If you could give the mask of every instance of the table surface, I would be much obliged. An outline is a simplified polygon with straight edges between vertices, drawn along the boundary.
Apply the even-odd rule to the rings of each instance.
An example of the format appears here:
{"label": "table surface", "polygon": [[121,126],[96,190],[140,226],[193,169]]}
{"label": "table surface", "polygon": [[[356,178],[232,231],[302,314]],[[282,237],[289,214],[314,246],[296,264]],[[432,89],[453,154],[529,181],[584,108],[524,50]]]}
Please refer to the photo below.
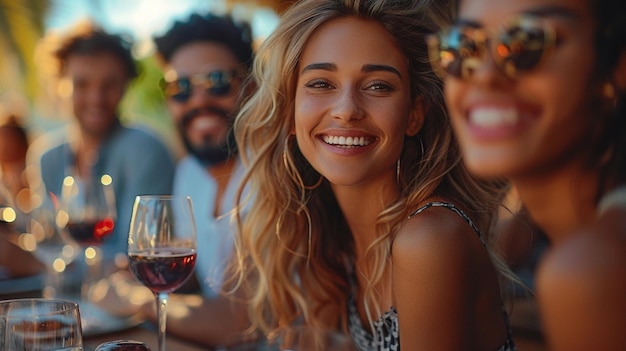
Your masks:
{"label": "table surface", "polygon": [[[546,351],[548,350],[539,327],[538,317],[536,304],[533,299],[516,299],[511,314],[511,323],[514,337],[518,351]],[[122,339],[130,339],[145,342],[153,351],[157,351],[157,336],[155,326],[149,322],[145,322],[139,326],[129,329],[109,334],[85,338],[84,343],[85,347],[85,351],[93,351],[98,344],[107,341]],[[188,341],[182,340],[172,335],[168,335],[166,339],[168,350],[185,351],[189,351],[210,350],[210,348],[192,343]]]}
{"label": "table surface", "polygon": [[[147,321],[142,323],[129,329],[121,330],[109,333],[90,336],[84,336],[84,351],[92,351],[101,343],[108,341],[126,339],[142,341],[147,344],[154,351],[158,350],[158,339],[155,326]],[[24,278],[0,280],[0,300],[27,298],[41,298],[43,283],[43,277],[37,276]],[[209,348],[188,342],[174,336],[169,335],[166,339],[167,346],[167,350],[178,351],[188,351],[211,350]]]}
{"label": "table surface", "polygon": [[[158,338],[153,326],[148,324],[142,324],[142,325],[126,330],[113,333],[87,337],[84,338],[84,351],[93,351],[101,343],[106,341],[121,340],[135,340],[144,342],[154,351],[158,350]],[[167,335],[166,340],[167,350],[182,351],[206,351],[208,348],[182,340],[171,335]]]}
{"label": "table surface", "polygon": [[[130,329],[110,334],[84,338],[84,351],[93,351],[102,342],[123,339],[137,340],[146,343],[154,351],[158,350],[157,340],[157,336],[152,326],[147,326],[143,325]],[[524,333],[519,330],[514,331],[514,337],[518,351],[547,351],[544,341],[535,335]],[[205,351],[212,349],[183,340],[169,334],[166,339],[167,350],[184,351]]]}
{"label": "table surface", "polygon": [[[547,349],[541,330],[535,300],[531,299],[515,299],[511,314],[511,324],[514,338],[517,345],[518,351],[546,351]],[[93,351],[101,342],[124,339],[130,339],[145,342],[153,351],[157,350],[157,339],[156,327],[147,321],[137,326],[123,330],[95,336],[88,336],[84,338],[84,351]],[[42,291],[36,288],[42,283],[33,277],[32,279],[19,279],[11,282],[3,281],[4,285],[0,285],[0,300],[15,298],[40,297]],[[183,340],[172,335],[167,336],[167,350],[188,351],[210,350],[210,348]],[[36,287],[30,286],[20,289],[20,284],[33,285],[39,285]]]}

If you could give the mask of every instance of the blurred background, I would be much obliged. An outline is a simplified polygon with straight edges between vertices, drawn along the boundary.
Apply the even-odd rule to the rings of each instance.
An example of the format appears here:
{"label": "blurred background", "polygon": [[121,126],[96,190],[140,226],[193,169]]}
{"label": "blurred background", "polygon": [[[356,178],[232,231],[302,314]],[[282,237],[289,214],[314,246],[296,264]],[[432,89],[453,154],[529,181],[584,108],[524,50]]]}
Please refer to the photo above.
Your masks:
{"label": "blurred background", "polygon": [[80,21],[91,21],[109,32],[122,35],[134,43],[133,49],[141,74],[130,88],[122,104],[121,116],[123,121],[130,124],[141,124],[153,129],[164,137],[175,149],[171,126],[158,85],[161,74],[154,56],[152,37],[161,34],[172,25],[173,21],[187,17],[191,12],[208,13],[218,13],[231,12],[236,18],[251,23],[256,43],[261,42],[276,26],[279,14],[287,8],[292,1],[278,0],[0,0],[0,115],[12,114],[22,116],[32,138],[41,133],[64,125],[71,117],[64,101],[68,93],[63,84],[54,79],[54,67],[47,57],[46,42],[54,41],[55,34]]}

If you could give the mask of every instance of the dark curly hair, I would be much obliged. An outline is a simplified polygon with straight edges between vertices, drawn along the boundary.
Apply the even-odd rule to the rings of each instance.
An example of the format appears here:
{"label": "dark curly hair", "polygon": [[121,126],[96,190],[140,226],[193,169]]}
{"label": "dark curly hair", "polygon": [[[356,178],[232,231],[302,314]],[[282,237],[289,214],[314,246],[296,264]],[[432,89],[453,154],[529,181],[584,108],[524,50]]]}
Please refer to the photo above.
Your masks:
{"label": "dark curly hair", "polygon": [[[626,54],[626,2],[622,0],[590,0],[591,9],[597,24],[595,36],[595,51],[597,55],[596,66],[596,78],[600,81],[613,81],[613,74],[618,68],[620,57]],[[615,107],[602,121],[606,123],[603,134],[599,137],[601,141],[590,156],[591,160],[602,160],[602,155],[606,154],[607,150],[612,150],[612,156],[608,164],[604,166],[601,175],[601,186],[609,188],[618,184],[626,184],[626,140],[625,136],[626,126],[626,89],[617,83]]]}
{"label": "dark curly hair", "polygon": [[126,70],[129,80],[138,76],[138,70],[131,53],[132,42],[119,35],[110,34],[97,27],[89,26],[88,28],[75,31],[69,34],[63,41],[60,47],[53,53],[58,62],[59,73],[63,73],[68,58],[73,55],[93,55],[108,52],[119,58]]}
{"label": "dark curly hair", "polygon": [[219,43],[224,45],[230,49],[239,61],[247,67],[251,67],[253,60],[253,53],[251,29],[247,23],[241,23],[235,22],[230,15],[219,16],[214,14],[202,16],[198,14],[193,14],[186,20],[182,21],[178,21],[163,35],[154,39],[158,54],[163,61],[169,62],[173,54],[181,47],[192,42],[197,42],[206,41]]}

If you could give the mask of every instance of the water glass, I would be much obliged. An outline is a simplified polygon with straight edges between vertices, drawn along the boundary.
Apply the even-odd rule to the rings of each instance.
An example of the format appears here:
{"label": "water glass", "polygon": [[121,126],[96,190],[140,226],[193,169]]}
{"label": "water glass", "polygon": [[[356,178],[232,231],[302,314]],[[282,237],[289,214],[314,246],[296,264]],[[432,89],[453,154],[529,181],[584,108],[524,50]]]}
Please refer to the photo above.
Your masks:
{"label": "water glass", "polygon": [[49,299],[34,298],[32,299],[20,299],[0,301],[0,349],[15,351],[83,351],[83,346],[80,312],[78,304],[70,301]]}

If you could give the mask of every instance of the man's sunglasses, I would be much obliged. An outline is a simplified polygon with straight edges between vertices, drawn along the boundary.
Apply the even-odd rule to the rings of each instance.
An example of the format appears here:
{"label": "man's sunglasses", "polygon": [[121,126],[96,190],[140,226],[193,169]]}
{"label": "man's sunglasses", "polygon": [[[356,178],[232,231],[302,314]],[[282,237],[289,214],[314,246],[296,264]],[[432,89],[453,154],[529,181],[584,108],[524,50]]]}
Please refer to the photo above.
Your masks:
{"label": "man's sunglasses", "polygon": [[428,37],[429,52],[431,63],[436,72],[441,76],[449,75],[462,79],[469,79],[474,71],[487,61],[487,55],[491,54],[495,64],[508,78],[516,78],[520,73],[527,72],[538,66],[545,54],[553,49],[556,43],[556,36],[554,27],[543,18],[531,15],[523,15],[504,22],[498,31],[492,34],[480,26],[466,23],[454,25],[450,28],[439,33]]}
{"label": "man's sunglasses", "polygon": [[160,86],[166,97],[170,98],[176,102],[183,103],[189,100],[193,94],[194,87],[198,86],[205,90],[210,96],[221,97],[228,95],[231,91],[234,80],[240,78],[241,74],[236,70],[217,70],[206,73],[200,73],[189,76],[182,77],[178,77],[168,80],[168,75],[160,81]]}

